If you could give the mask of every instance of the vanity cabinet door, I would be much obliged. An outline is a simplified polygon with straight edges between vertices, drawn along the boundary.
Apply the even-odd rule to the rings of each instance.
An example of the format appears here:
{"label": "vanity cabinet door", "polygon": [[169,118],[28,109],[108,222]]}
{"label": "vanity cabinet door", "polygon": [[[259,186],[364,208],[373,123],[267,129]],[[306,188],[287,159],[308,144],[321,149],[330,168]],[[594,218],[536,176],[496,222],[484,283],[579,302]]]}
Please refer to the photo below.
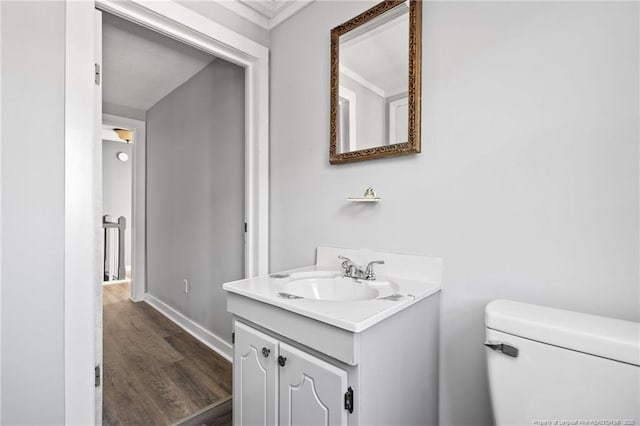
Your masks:
{"label": "vanity cabinet door", "polygon": [[278,369],[277,363],[278,353],[278,341],[240,322],[235,322],[235,334],[233,376],[233,422],[234,426],[276,425],[278,421],[278,407],[277,403],[278,391],[277,379]]}
{"label": "vanity cabinet door", "polygon": [[284,343],[280,343],[280,376],[279,394],[280,404],[280,426],[298,426],[311,425],[315,426],[328,425],[332,426],[347,425],[347,411],[344,407],[344,396],[347,389],[348,377],[347,372],[337,367]]}

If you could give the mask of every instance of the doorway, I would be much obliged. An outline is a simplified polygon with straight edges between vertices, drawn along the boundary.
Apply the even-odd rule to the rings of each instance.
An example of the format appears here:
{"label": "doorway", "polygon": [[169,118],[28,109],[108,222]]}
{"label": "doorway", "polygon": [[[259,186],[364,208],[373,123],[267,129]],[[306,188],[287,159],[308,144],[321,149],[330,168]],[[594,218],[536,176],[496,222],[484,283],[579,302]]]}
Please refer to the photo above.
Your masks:
{"label": "doorway", "polygon": [[[146,130],[145,121],[125,117],[118,115],[102,113],[100,137],[102,142],[102,215],[102,268],[103,284],[128,283],[130,299],[137,302],[144,300],[146,285],[146,204],[145,199],[146,177]],[[124,233],[123,250],[120,250],[119,230]],[[124,217],[124,230],[117,226],[120,217]],[[108,226],[104,221],[112,223]]]}
{"label": "doorway", "polygon": [[[99,212],[99,157],[93,145],[85,142],[94,138],[101,118],[95,116],[96,87],[93,76],[101,65],[95,49],[95,33],[98,28],[94,20],[94,2],[71,2],[66,4],[65,73],[65,147],[65,231],[64,354],[65,358],[64,381],[65,418],[67,423],[90,424],[101,421],[100,405],[96,404],[94,371],[100,368],[100,353],[94,342],[102,338],[94,325],[100,310],[96,305],[96,286],[87,286],[87,282],[101,283],[101,230]],[[268,49],[215,22],[172,2],[121,2],[109,0],[96,0],[95,7],[153,29],[241,66],[245,69],[245,156],[246,188],[245,219],[247,223],[245,268],[247,277],[268,273],[268,116],[269,90]]]}
{"label": "doorway", "polygon": [[[204,409],[230,394],[230,364],[223,358],[230,353],[231,324],[221,286],[222,282],[243,278],[245,273],[245,137],[244,112],[245,70],[224,60],[102,11],[102,106],[106,127],[102,129],[103,177],[103,278],[119,283],[104,289],[104,322],[97,327],[104,332],[103,386],[103,423],[133,421],[147,417],[155,406],[162,415],[156,421],[173,423],[191,412]],[[206,330],[220,345],[202,343],[172,313],[188,318],[194,326]],[[127,291],[127,265],[131,265],[131,300],[122,297]],[[143,238],[129,242],[139,231]],[[144,275],[136,266],[144,263]]]}

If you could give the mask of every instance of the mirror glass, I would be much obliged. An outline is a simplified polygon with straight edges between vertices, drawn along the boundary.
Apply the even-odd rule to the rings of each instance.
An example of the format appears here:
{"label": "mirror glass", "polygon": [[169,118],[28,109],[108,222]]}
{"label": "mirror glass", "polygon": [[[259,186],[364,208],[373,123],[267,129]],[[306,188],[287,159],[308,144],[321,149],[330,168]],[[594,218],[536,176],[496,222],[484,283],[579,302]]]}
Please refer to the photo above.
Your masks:
{"label": "mirror glass", "polygon": [[419,152],[419,116],[415,101],[420,99],[419,88],[419,1],[396,0],[383,2],[332,30],[332,110],[330,160],[331,164]]}
{"label": "mirror glass", "polygon": [[408,108],[408,69],[409,7],[404,3],[340,37],[339,76],[338,153],[353,151],[398,143],[407,142]]}

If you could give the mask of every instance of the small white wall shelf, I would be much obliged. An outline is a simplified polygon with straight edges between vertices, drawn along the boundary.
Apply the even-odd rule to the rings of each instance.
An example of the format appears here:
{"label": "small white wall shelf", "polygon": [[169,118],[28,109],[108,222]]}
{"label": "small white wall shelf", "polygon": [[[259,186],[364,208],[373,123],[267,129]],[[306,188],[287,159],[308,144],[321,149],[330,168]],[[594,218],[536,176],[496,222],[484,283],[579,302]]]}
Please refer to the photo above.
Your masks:
{"label": "small white wall shelf", "polygon": [[364,196],[356,197],[353,196],[347,197],[347,201],[354,202],[362,202],[375,203],[380,201],[381,199],[375,192],[372,187],[370,187],[365,190]]}

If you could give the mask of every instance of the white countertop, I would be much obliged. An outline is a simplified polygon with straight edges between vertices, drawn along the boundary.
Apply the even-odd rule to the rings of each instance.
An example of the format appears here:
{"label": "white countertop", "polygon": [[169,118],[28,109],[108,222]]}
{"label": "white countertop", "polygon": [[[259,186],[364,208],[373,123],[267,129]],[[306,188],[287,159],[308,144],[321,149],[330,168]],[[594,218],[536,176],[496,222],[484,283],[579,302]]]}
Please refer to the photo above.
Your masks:
{"label": "white countertop", "polygon": [[[420,281],[413,279],[391,277],[383,275],[378,275],[378,280],[386,280],[394,282],[399,287],[396,293],[400,297],[389,299],[381,298],[353,301],[338,301],[316,300],[304,298],[298,299],[287,299],[280,296],[283,285],[290,282],[291,278],[273,278],[279,274],[272,274],[268,276],[263,276],[226,283],[222,287],[228,292],[240,295],[296,313],[351,332],[361,332],[379,322],[427,297],[436,293],[441,290],[441,282],[437,280],[428,280]],[[334,267],[316,265],[282,272],[283,275],[299,272],[316,271],[337,271]],[[367,281],[362,281],[362,285],[367,285]]]}

